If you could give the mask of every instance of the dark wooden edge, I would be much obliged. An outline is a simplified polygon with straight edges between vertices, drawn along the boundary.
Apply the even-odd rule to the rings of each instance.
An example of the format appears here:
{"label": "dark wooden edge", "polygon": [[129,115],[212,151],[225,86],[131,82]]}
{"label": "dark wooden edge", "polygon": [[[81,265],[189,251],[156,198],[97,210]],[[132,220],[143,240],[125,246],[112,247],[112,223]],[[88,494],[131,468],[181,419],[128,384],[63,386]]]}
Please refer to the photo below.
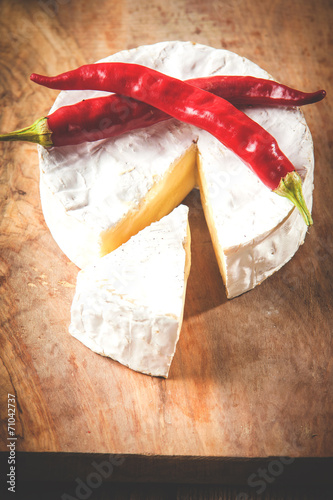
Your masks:
{"label": "dark wooden edge", "polygon": [[[333,457],[320,458],[316,457],[302,458],[275,457],[257,458],[234,458],[179,456],[151,456],[127,454],[123,455],[66,453],[43,453],[17,452],[15,456],[15,478],[17,482],[48,481],[73,483],[73,485],[115,482],[152,482],[201,484],[244,485],[251,488],[260,489],[265,485],[333,485]],[[2,481],[9,471],[8,453],[0,451],[0,468]]]}
{"label": "dark wooden edge", "polygon": [[78,489],[67,483],[43,482],[23,482],[18,485],[14,495],[8,495],[4,498],[15,498],[15,500],[111,500],[288,500],[332,500],[332,492],[331,487],[319,486],[268,486],[262,494],[250,487],[230,485],[219,485],[171,483],[115,483],[104,483],[93,489]]}

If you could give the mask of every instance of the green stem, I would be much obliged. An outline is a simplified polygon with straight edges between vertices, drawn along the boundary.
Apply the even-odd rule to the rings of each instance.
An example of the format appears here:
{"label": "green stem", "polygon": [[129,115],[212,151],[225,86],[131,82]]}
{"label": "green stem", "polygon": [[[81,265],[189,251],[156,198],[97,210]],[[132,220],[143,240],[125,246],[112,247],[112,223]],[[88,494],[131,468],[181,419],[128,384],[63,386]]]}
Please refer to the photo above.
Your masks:
{"label": "green stem", "polygon": [[303,196],[302,189],[302,182],[299,174],[295,171],[288,173],[285,177],[281,179],[278,188],[275,189],[274,192],[289,199],[297,208],[301,214],[305,222],[308,226],[312,226],[313,222],[311,215],[307,207]]}
{"label": "green stem", "polygon": [[43,117],[34,122],[31,126],[12,132],[5,134],[0,134],[0,141],[27,141],[40,144],[45,147],[49,147],[53,146],[51,138],[52,132],[48,126],[46,117]]}

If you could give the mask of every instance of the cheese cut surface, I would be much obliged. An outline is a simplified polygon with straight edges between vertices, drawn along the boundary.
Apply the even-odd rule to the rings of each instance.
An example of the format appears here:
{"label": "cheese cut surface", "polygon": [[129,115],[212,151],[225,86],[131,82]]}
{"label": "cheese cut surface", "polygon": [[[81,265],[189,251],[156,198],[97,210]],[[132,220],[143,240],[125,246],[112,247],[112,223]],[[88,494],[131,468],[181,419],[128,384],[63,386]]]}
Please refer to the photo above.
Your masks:
{"label": "cheese cut surface", "polygon": [[71,310],[71,322],[69,330],[71,334],[95,352],[112,358],[137,371],[156,376],[167,377],[176,348],[182,323],[187,279],[190,268],[190,235],[188,221],[188,208],[181,204],[167,216],[147,227],[113,252],[97,260],[96,263],[79,272],[76,291]]}
{"label": "cheese cut surface", "polygon": [[[114,249],[151,222],[164,216],[182,200],[195,184],[195,174],[200,188],[203,205],[217,258],[229,298],[236,296],[254,287],[286,263],[304,240],[307,229],[301,217],[290,202],[267,189],[242,161],[205,131],[173,120],[169,120],[116,138],[75,146],[47,149],[39,147],[41,174],[40,188],[44,216],[53,236],[66,255],[82,269],[97,257]],[[103,60],[130,62],[142,64],[181,79],[213,75],[249,75],[265,78],[271,78],[266,72],[250,61],[230,52],[188,42],[164,42],[120,52]],[[269,131],[277,140],[282,150],[293,163],[303,179],[303,189],[307,205],[311,211],[314,167],[312,138],[300,109],[266,108],[244,108],[245,112]],[[61,92],[52,109],[102,94],[98,92]]]}

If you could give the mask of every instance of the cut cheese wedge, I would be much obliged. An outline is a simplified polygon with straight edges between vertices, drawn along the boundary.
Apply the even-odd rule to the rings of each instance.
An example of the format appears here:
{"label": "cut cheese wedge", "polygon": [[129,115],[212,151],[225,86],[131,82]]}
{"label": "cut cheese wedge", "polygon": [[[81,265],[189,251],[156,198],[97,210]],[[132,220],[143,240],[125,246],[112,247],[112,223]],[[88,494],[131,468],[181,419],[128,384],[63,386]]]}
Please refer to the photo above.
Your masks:
{"label": "cut cheese wedge", "polygon": [[190,234],[188,222],[188,208],[181,204],[167,216],[147,227],[113,252],[97,260],[96,263],[79,272],[75,296],[72,304],[71,315],[70,333],[88,347],[101,355],[108,356],[137,371],[156,376],[167,377],[176,348],[182,323],[186,286],[190,268]]}
{"label": "cut cheese wedge", "polygon": [[[146,226],[166,215],[180,202],[197,183],[200,189],[203,207],[228,297],[232,298],[253,288],[284,265],[294,254],[305,238],[307,227],[290,201],[271,192],[242,161],[205,131],[170,119],[145,129],[137,130],[117,138],[47,150],[39,146],[41,175],[40,180],[41,199],[45,219],[56,241],[67,256],[80,267],[84,268],[100,256],[112,251]],[[188,42],[164,42],[117,53],[104,61],[120,61],[141,64],[183,80],[212,75],[250,75],[263,78],[271,78],[266,72],[250,61],[230,52]],[[277,140],[281,149],[292,162],[302,178],[305,201],[310,211],[312,206],[313,175],[314,165],[312,139],[303,115],[299,109],[267,108],[244,108],[247,114],[270,132]],[[60,93],[52,109],[103,94],[99,92],[78,91]]]}
{"label": "cut cheese wedge", "polygon": [[[134,132],[117,138],[79,145],[54,148],[50,150],[39,147],[41,173],[40,182],[41,201],[45,220],[55,240],[66,255],[80,268],[84,268],[96,259],[114,250],[143,228],[158,220],[179,205],[196,184],[196,147],[190,127],[170,120],[166,125],[162,124]],[[61,93],[57,103],[65,104],[68,100]]]}
{"label": "cut cheese wedge", "polygon": [[[199,151],[198,162],[198,178],[203,209],[228,298],[232,298],[252,289],[290,260],[304,240],[307,228],[297,209],[292,207],[289,202],[264,187],[256,176],[233,154],[208,134],[201,132],[198,144]],[[283,151],[289,151],[289,157],[293,163],[299,167],[299,172],[303,179],[303,191],[308,207],[312,208],[313,174],[313,160],[311,135],[302,116],[298,110],[279,110],[279,115],[290,127],[288,134],[284,133],[282,124],[273,128]],[[269,128],[270,119],[267,115],[267,110],[246,110],[249,115],[253,115],[265,128]]]}

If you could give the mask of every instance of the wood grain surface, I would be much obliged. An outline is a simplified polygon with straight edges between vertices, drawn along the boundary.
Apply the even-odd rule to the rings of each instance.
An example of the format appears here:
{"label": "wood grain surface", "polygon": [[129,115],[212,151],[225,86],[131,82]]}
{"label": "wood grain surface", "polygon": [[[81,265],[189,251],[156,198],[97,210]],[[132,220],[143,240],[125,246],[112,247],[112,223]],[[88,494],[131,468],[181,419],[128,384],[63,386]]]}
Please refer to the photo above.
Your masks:
{"label": "wood grain surface", "polygon": [[256,289],[232,300],[227,301],[197,193],[188,195],[192,236],[192,267],[188,285],[183,329],[168,381],[136,373],[111,360],[93,353],[69,335],[70,308],[78,270],[60,251],[46,227],[40,205],[38,160],[35,145],[20,143],[0,144],[0,319],[1,329],[0,390],[1,412],[0,451],[7,453],[7,393],[16,395],[16,451],[21,452],[108,453],[144,455],[237,458],[281,456],[302,457],[330,457],[333,451],[332,340],[333,325],[332,140],[332,50],[333,7],[329,0],[200,1],[174,0],[113,1],[35,0],[28,1],[2,0],[0,24],[0,131],[9,131],[28,125],[48,112],[58,92],[38,87],[29,82],[30,72],[54,74],[94,61],[120,50],[165,40],[189,40],[233,51],[254,61],[283,83],[310,92],[324,87],[328,94],[324,101],[303,110],[314,140],[315,158],[314,225],[309,231],[304,244],[290,262]]}

